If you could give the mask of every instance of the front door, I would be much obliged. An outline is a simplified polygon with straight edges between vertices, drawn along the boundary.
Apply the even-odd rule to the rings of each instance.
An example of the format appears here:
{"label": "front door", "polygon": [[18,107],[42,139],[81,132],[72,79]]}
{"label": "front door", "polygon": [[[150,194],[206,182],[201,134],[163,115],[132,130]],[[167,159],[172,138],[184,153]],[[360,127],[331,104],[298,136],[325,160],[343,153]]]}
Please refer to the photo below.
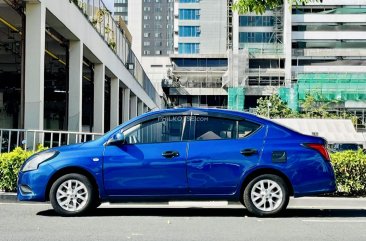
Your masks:
{"label": "front door", "polygon": [[133,125],[129,128],[123,131],[126,141],[124,144],[106,146],[104,160],[104,185],[106,192],[109,196],[127,196],[172,195],[187,194],[187,188],[186,166],[187,150],[186,136],[189,132],[186,128],[186,118],[183,116],[161,116]]}
{"label": "front door", "polygon": [[189,142],[189,151],[187,163],[187,172],[189,189],[192,194],[202,194],[225,195],[233,194],[237,189],[245,170],[257,164],[260,158],[262,148],[265,134],[265,128],[261,128],[259,124],[242,120],[236,120],[225,118],[207,117],[195,119],[195,128],[192,129],[192,141]]}

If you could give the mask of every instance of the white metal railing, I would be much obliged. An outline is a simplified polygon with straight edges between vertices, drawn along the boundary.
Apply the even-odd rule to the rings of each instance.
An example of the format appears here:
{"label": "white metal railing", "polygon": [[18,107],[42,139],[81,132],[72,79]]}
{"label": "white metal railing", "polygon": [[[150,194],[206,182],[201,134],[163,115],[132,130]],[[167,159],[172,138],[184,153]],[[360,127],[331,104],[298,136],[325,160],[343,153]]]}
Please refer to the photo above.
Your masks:
{"label": "white metal railing", "polygon": [[9,152],[17,147],[21,147],[27,150],[31,150],[35,151],[38,145],[42,145],[50,148],[65,145],[79,143],[97,139],[104,134],[98,133],[77,132],[65,131],[37,130],[15,129],[0,129],[0,153]]}

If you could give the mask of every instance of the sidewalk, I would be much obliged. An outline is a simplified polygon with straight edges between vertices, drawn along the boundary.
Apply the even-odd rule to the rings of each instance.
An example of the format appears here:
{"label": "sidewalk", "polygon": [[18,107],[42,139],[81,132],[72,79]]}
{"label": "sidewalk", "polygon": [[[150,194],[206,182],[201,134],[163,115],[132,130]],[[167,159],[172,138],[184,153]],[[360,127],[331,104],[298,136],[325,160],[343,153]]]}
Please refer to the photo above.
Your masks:
{"label": "sidewalk", "polygon": [[[366,210],[366,198],[356,198],[334,197],[304,197],[300,198],[291,198],[289,204],[288,208],[299,209],[362,209]],[[224,201],[217,201],[213,202],[207,201],[199,202],[177,201],[173,202],[147,203],[136,203],[109,204],[107,203],[102,206],[121,207],[144,207],[148,206],[155,207],[194,207],[213,208],[217,207],[240,208],[243,206],[239,203],[230,202]],[[16,193],[8,193],[0,192],[0,203],[18,202],[17,199]]]}

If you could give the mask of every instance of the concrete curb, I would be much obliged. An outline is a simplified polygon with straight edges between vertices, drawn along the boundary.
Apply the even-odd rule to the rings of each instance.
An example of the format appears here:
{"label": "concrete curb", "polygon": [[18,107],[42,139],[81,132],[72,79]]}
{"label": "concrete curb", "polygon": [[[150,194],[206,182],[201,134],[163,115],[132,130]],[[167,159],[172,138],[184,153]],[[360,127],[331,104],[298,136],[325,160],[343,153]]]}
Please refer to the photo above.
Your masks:
{"label": "concrete curb", "polygon": [[4,192],[0,192],[0,202],[18,202],[17,198],[17,194],[15,193],[9,192],[11,193]]}

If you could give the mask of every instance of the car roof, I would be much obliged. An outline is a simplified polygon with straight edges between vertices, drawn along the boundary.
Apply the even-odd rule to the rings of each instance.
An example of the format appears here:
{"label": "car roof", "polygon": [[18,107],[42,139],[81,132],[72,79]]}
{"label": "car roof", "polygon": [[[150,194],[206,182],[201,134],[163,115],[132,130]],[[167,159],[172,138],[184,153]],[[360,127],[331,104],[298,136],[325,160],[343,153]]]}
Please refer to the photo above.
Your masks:
{"label": "car roof", "polygon": [[201,116],[211,115],[212,116],[222,117],[226,117],[230,116],[232,118],[245,119],[256,120],[263,123],[267,123],[269,121],[250,113],[242,111],[238,111],[225,109],[211,108],[210,108],[188,107],[186,108],[175,108],[158,110],[154,110],[148,113],[150,115],[157,114],[161,114],[166,115],[173,114]]}

